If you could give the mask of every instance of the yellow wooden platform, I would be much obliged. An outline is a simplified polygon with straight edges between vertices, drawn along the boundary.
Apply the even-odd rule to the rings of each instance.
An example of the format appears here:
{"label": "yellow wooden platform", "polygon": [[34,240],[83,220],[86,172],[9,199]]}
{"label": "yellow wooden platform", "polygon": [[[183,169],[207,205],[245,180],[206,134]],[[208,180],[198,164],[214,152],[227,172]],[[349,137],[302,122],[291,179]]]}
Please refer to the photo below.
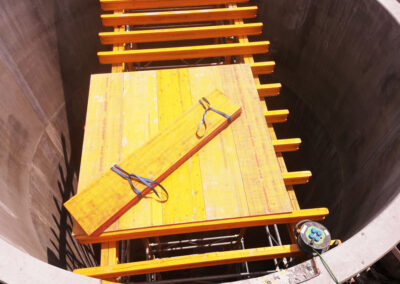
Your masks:
{"label": "yellow wooden platform", "polygon": [[[132,173],[132,171],[139,176],[153,180],[157,182],[161,182],[224,129],[232,124],[241,115],[241,107],[219,91],[215,90],[202,99],[212,102],[212,106],[230,117],[230,121],[225,117],[214,112],[207,113],[206,129],[202,128],[202,137],[197,136],[199,122],[199,118],[203,117],[205,110],[202,104],[196,102],[176,119],[149,140],[141,147],[137,149],[127,157],[118,162],[118,167]],[[98,179],[93,182],[86,188],[70,199],[64,205],[75,220],[88,235],[95,236],[99,234],[127,210],[137,203],[141,201],[137,193],[144,196],[151,191],[150,187],[136,181],[129,185],[126,180],[112,170],[108,170]],[[166,196],[162,197],[154,190],[154,194],[162,200],[167,201],[168,193],[163,191]],[[136,187],[136,193],[132,188]],[[99,137],[89,137],[94,139]]]}
{"label": "yellow wooden platform", "polygon": [[[88,186],[114,164],[120,161],[171,123],[202,97],[217,89],[242,106],[244,112],[237,120],[167,178],[162,183],[170,195],[169,200],[162,204],[151,194],[133,207],[104,231],[108,233],[158,226],[267,215],[292,212],[292,208],[275,152],[273,143],[269,134],[250,66],[246,64],[138,72],[104,74],[92,76],[78,191]],[[74,228],[74,234],[86,238],[77,224]]]}
{"label": "yellow wooden platform", "polygon": [[[274,61],[255,62],[252,54],[268,52],[269,42],[251,43],[247,36],[260,33],[261,23],[251,24],[245,21],[257,16],[257,6],[239,6],[235,4],[249,1],[199,0],[100,0],[102,7],[105,12],[101,15],[102,25],[112,27],[114,32],[99,33],[102,44],[113,44],[112,50],[98,53],[100,63],[112,64],[111,73],[139,70],[146,68],[175,68],[160,65],[157,61],[188,62],[199,62],[203,59],[212,57],[221,64],[246,63],[250,65],[252,72],[251,77],[257,88],[259,99],[253,102],[257,110],[260,106],[268,126],[261,125],[270,135],[268,155],[275,155],[284,184],[293,211],[285,213],[204,220],[201,216],[221,214],[218,210],[207,212],[205,204],[200,210],[192,211],[188,210],[192,204],[204,200],[204,191],[195,191],[191,199],[184,199],[181,195],[171,201],[170,206],[165,208],[151,200],[141,203],[141,212],[156,223],[146,227],[146,219],[130,211],[128,216],[122,218],[100,236],[88,238],[75,225],[74,229],[75,237],[82,243],[101,243],[101,267],[75,271],[82,274],[96,276],[106,272],[103,278],[116,282],[118,276],[197,267],[212,265],[228,263],[253,260],[254,251],[248,250],[219,252],[217,256],[213,254],[154,259],[143,262],[120,265],[118,257],[119,246],[124,247],[122,240],[225,229],[240,228],[241,235],[246,227],[279,224],[287,224],[291,241],[290,250],[286,245],[282,245],[259,249],[258,259],[267,259],[280,256],[292,257],[298,250],[293,232],[294,225],[301,220],[308,219],[318,221],[323,220],[329,212],[327,208],[300,209],[293,186],[297,184],[306,183],[311,176],[310,171],[288,172],[281,152],[294,151],[299,147],[300,139],[278,139],[272,124],[285,122],[290,114],[288,109],[270,110],[267,106],[263,97],[280,95],[281,84],[261,84],[258,76],[273,73],[275,65]],[[91,169],[89,164],[81,174],[87,179],[95,178],[116,159],[121,159],[147,139],[165,127],[169,120],[164,118],[174,111],[180,111],[189,104],[187,99],[168,101],[169,97],[177,98],[186,92],[191,92],[193,88],[182,90],[175,83],[177,79],[167,82],[165,77],[160,85],[156,72],[152,71],[151,75],[145,80],[136,79],[132,82],[120,83],[93,79],[92,84],[101,95],[90,92],[89,112],[93,113],[95,108],[90,102],[96,98],[99,104],[104,106],[105,95],[103,89],[128,91],[135,88],[148,92],[151,96],[107,97],[108,107],[115,108],[116,118],[100,114],[106,110],[100,107],[96,110],[99,117],[113,130],[100,134],[102,128],[92,128],[99,139],[96,144],[85,146],[84,151],[93,151],[90,147],[94,147],[101,155],[101,163]],[[188,185],[199,188],[203,185],[203,174],[199,169],[204,160],[199,154],[170,177],[169,187],[181,183],[179,177],[185,172],[189,177]],[[218,155],[214,158],[206,157],[221,166],[219,173],[225,173],[232,160]],[[143,116],[125,117],[122,124],[118,124],[118,119],[132,111],[138,112]],[[223,184],[228,187],[237,182],[239,176],[233,175]],[[226,206],[227,200],[223,195],[213,195],[213,199]],[[164,42],[186,40],[174,49]],[[175,223],[178,214],[195,221]],[[92,163],[99,163],[99,158],[93,152],[88,160]],[[121,105],[121,100],[137,104],[134,110],[125,104]],[[167,89],[167,84],[170,90],[162,95],[156,94],[160,87]],[[192,80],[190,71],[187,76],[176,75],[182,80]],[[122,136],[129,122],[132,126],[128,135]],[[225,147],[226,143],[215,142],[214,149]],[[170,107],[170,111],[159,112],[160,105]],[[245,126],[251,131],[262,124]],[[142,42],[152,43],[150,49],[143,46]],[[214,45],[202,39],[214,38]],[[135,228],[130,226],[134,221],[142,227]],[[164,215],[164,209],[175,213],[171,215]],[[204,80],[199,85],[201,90],[208,81]],[[113,75],[118,76],[129,77],[131,73]],[[201,58],[198,60],[181,60],[184,58]],[[87,181],[80,179],[80,188]],[[113,141],[123,138],[119,145]],[[174,69],[171,74],[182,72]],[[196,42],[185,41],[196,38]],[[231,141],[237,138],[231,134]],[[160,243],[160,238],[155,238],[156,242]],[[231,207],[237,210],[244,207]],[[233,157],[235,148],[231,147]],[[140,267],[147,267],[144,272]],[[247,194],[243,188],[242,194]],[[165,219],[171,220],[164,223]]]}

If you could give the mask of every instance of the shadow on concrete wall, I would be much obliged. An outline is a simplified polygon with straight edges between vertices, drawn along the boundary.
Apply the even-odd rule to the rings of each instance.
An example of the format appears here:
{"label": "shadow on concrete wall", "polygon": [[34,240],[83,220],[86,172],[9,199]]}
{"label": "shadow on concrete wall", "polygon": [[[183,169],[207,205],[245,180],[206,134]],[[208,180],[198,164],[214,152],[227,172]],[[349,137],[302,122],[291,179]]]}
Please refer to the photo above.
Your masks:
{"label": "shadow on concrete wall", "polygon": [[[99,252],[98,246],[81,246],[72,238],[72,218],[62,205],[76,193],[76,183],[74,179],[79,176],[79,171],[83,138],[90,78],[90,74],[109,71],[107,66],[101,66],[98,62],[96,52],[102,49],[97,35],[101,28],[100,17],[100,7],[98,1],[94,0],[86,1],[79,1],[73,0],[68,2],[62,1],[54,1],[56,19],[57,49],[58,49],[60,70],[62,79],[69,135],[67,139],[61,134],[65,165],[59,165],[59,176],[58,187],[61,198],[54,196],[53,198],[58,214],[52,216],[57,228],[51,230],[56,239],[56,243],[52,242],[52,247],[47,248],[48,262],[54,265],[70,270],[77,267],[94,266]],[[70,155],[68,156],[68,146],[70,146]]]}
{"label": "shadow on concrete wall", "polygon": [[325,222],[335,236],[344,239],[351,237],[381,211],[399,192],[400,154],[400,113],[399,109],[400,71],[400,27],[398,22],[382,4],[389,1],[364,0],[354,1],[326,0],[322,1],[304,0],[290,1],[256,0],[259,10],[259,20],[264,23],[262,39],[271,41],[270,56],[277,64],[274,77],[264,78],[263,84],[274,78],[274,82],[282,82],[284,86],[279,97],[268,100],[270,108],[289,108],[291,113],[287,126],[276,126],[279,138],[289,138],[297,134],[303,141],[300,152],[284,154],[289,170],[310,170],[314,173],[308,185],[295,187],[302,208],[326,206],[331,212]]}
{"label": "shadow on concrete wall", "polygon": [[[50,228],[57,242],[51,241],[52,247],[47,247],[48,263],[65,269],[72,270],[79,267],[85,267],[89,265],[93,266],[98,265],[95,261],[96,256],[91,245],[85,246],[81,245],[74,240],[71,234],[73,220],[63,205],[63,203],[73,196],[75,191],[73,183],[74,175],[74,170],[73,166],[68,158],[65,139],[63,135],[61,137],[66,165],[58,167],[60,177],[58,183],[58,187],[61,198],[53,197],[54,205],[56,206],[58,214],[56,215],[52,215],[56,227]],[[65,168],[66,172],[62,169]]]}

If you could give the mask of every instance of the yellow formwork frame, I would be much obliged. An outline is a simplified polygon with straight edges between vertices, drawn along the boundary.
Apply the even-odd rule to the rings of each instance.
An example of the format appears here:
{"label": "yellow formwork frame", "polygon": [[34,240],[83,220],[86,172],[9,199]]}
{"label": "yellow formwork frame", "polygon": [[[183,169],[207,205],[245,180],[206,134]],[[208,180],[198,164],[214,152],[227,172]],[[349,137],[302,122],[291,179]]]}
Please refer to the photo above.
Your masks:
{"label": "yellow formwork frame", "polygon": [[[213,253],[202,255],[187,256],[174,258],[173,262],[166,260],[154,260],[131,264],[118,264],[118,240],[103,242],[101,246],[101,267],[76,270],[77,273],[96,277],[115,282],[117,277],[125,275],[131,275],[141,273],[147,273],[212,265],[281,257],[298,255],[300,252],[296,245],[287,245],[283,246],[225,252],[221,254]],[[292,215],[299,217],[306,217],[301,214],[308,210],[300,210],[292,184],[306,183],[311,175],[310,171],[296,172],[288,173],[283,157],[281,152],[297,150],[301,141],[299,138],[287,139],[278,139],[272,125],[274,123],[286,122],[289,112],[287,109],[279,110],[268,110],[264,100],[265,97],[278,95],[281,88],[281,84],[261,84],[258,75],[263,74],[269,74],[273,72],[275,66],[275,62],[254,62],[252,54],[241,56],[244,63],[250,64],[254,78],[260,97],[260,102],[264,108],[267,125],[274,145],[281,170],[294,211]],[[287,218],[286,214],[280,214],[276,216],[271,216],[271,224],[275,224],[289,222],[288,226],[289,230],[293,231],[293,224],[300,219],[292,218]],[[321,220],[329,213],[328,210],[324,209],[308,209],[314,212],[309,212],[309,219]],[[119,16],[124,11],[115,11],[113,15],[106,15],[102,16],[103,22],[108,18],[122,21]],[[123,72],[125,68],[125,63],[112,64],[112,72]],[[125,44],[113,44],[113,51],[118,52],[125,50]],[[240,44],[249,44],[247,35],[239,35],[238,40]],[[245,25],[242,17],[233,21],[234,25],[241,26]],[[118,27],[114,27],[114,32],[119,33],[124,32],[125,29],[123,25]],[[230,9],[237,9],[236,3],[226,5]],[[294,235],[290,234],[293,242],[294,242]],[[122,239],[130,239],[127,235]],[[249,223],[256,226],[257,222]],[[265,222],[262,224],[269,224],[269,222]],[[241,225],[245,226],[244,221]]]}
{"label": "yellow formwork frame", "polygon": [[156,259],[131,263],[127,263],[79,269],[74,270],[75,273],[102,279],[116,278],[114,277],[161,272],[182,269],[187,269],[199,267],[211,266],[235,263],[249,261],[255,261],[262,260],[285,257],[292,257],[301,255],[301,251],[297,245],[282,245],[284,246],[272,247],[267,247],[251,249],[226,251],[174,257],[161,259]]}

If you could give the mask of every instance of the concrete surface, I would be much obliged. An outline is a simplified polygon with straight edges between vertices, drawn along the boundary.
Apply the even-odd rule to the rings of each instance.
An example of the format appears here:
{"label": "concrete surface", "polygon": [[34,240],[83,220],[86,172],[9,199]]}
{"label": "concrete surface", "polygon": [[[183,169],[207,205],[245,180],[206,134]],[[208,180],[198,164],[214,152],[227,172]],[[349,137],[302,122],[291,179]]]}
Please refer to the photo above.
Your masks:
{"label": "concrete surface", "polygon": [[[343,247],[360,237],[366,227],[377,216],[386,216],[385,208],[399,194],[400,182],[400,59],[399,2],[395,0],[360,0],[356,1],[334,0],[258,0],[261,21],[265,24],[263,38],[271,41],[271,57],[277,62],[276,75],[263,78],[264,83],[270,80],[283,82],[282,95],[269,101],[269,105],[278,108],[288,107],[291,112],[289,122],[277,127],[279,138],[298,136],[303,140],[302,151],[286,155],[289,170],[309,169],[314,172],[310,184],[296,189],[302,208],[326,206],[332,211],[326,223],[335,237],[350,240]],[[6,243],[0,244],[3,257],[9,254],[11,264],[21,265],[13,256],[8,243],[29,255],[14,254],[21,260],[31,256],[66,269],[94,264],[94,251],[90,248],[83,249],[70,238],[71,221],[61,204],[74,193],[78,171],[90,73],[108,72],[97,63],[96,52],[101,49],[96,34],[100,27],[98,0],[78,1],[21,0],[17,1],[3,1],[0,11],[0,84],[1,88],[0,117],[0,236]],[[25,276],[46,271],[46,267],[32,259],[26,265]],[[0,265],[0,280],[10,279],[14,271]],[[333,250],[329,257],[338,260],[344,255]],[[364,264],[358,266],[346,272],[349,276]],[[387,252],[380,246],[375,246],[380,254]],[[364,235],[363,240],[368,243],[369,235]],[[360,248],[374,250],[373,245]],[[61,270],[60,279],[67,276]],[[49,271],[58,271],[49,266]]]}
{"label": "concrete surface", "polygon": [[0,256],[0,283],[17,284],[27,283],[34,284],[45,284],[49,283],[66,284],[78,283],[83,284],[101,284],[100,280],[82,276],[48,264],[23,252],[4,241],[0,239],[0,247],[1,251]]}
{"label": "concrete surface", "polygon": [[[372,265],[378,259],[387,253],[399,242],[400,230],[400,194],[383,211],[359,232],[338,247],[330,250],[322,255],[324,259],[340,283],[348,280],[356,275],[367,267]],[[322,283],[326,284],[335,282],[322,262],[319,257],[315,257],[316,265],[320,272],[318,275],[315,275],[314,270],[309,268],[311,260],[302,263],[285,270],[260,277],[232,282],[228,283],[253,284],[267,283],[268,280],[275,284],[301,283],[305,282],[309,284],[318,284]],[[359,283],[379,283],[375,281],[366,280],[365,282],[356,282]],[[381,282],[385,284],[390,282]],[[389,283],[396,283],[394,281]]]}
{"label": "concrete surface", "polygon": [[[353,236],[341,245],[323,254],[325,260],[340,282],[346,281],[353,277],[366,268],[370,266],[387,253],[399,242],[400,236],[400,195],[398,195],[387,207],[358,233]],[[329,273],[322,263],[320,259],[316,258],[317,264],[322,274],[306,283],[314,284],[325,283],[334,283]]]}
{"label": "concrete surface", "polygon": [[68,1],[42,0],[35,1],[21,0],[19,1],[2,1],[0,12],[0,82],[1,90],[0,113],[0,237],[18,248],[41,260],[69,269],[79,265],[94,263],[92,249],[83,249],[72,240],[69,232],[71,221],[61,204],[73,193],[77,178],[89,80],[90,73],[96,72],[98,68],[96,52],[99,48],[97,33],[100,26],[98,0],[84,1],[72,0]]}
{"label": "concrete surface", "polygon": [[355,1],[333,0],[279,0],[256,1],[259,6],[259,19],[264,23],[263,38],[271,41],[271,57],[276,61],[275,81],[281,81],[284,87],[280,97],[268,100],[269,105],[277,108],[288,107],[291,112],[288,123],[276,127],[279,138],[293,137],[297,134],[303,141],[300,152],[285,155],[289,170],[309,169],[314,173],[308,185],[295,187],[302,208],[326,206],[331,212],[325,223],[335,236],[346,240],[371,221],[400,191],[400,24],[400,3],[395,0],[361,0]]}

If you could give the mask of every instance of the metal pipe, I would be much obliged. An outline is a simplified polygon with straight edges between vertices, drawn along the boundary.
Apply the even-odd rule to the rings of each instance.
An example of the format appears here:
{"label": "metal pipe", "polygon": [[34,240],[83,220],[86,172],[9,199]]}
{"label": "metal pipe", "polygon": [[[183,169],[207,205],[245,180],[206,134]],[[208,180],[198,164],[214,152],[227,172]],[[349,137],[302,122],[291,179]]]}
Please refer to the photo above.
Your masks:
{"label": "metal pipe", "polygon": [[[142,240],[145,247],[146,260],[150,260],[155,258],[154,254],[151,248],[150,249],[149,240],[146,238]],[[156,278],[156,277],[155,273],[149,273],[151,274],[146,274],[146,281],[149,282],[153,282]]]}
{"label": "metal pipe", "polygon": [[241,228],[238,235],[237,240],[236,246],[233,248],[235,249],[239,248],[241,244],[241,239],[245,238],[244,237],[245,232],[246,230],[245,228]]}
{"label": "metal pipe", "polygon": [[216,7],[212,5],[207,5],[209,6],[198,6],[180,7],[161,8],[145,9],[132,9],[126,10],[126,13],[139,13],[143,12],[148,13],[154,12],[171,11],[182,11],[187,10],[204,9],[208,9]]}
{"label": "metal pipe", "polygon": [[[274,246],[271,234],[269,228],[269,226],[265,226],[265,227],[267,234],[268,242],[271,247]],[[276,268],[279,268],[277,259],[275,257],[273,260]]]}
{"label": "metal pipe", "polygon": [[[249,271],[248,262],[244,262],[243,264],[248,275],[250,273]],[[243,236],[240,240],[242,247],[243,251],[245,249],[244,240]]]}
{"label": "metal pipe", "polygon": [[174,247],[170,248],[162,249],[163,252],[174,251],[184,250],[191,249],[200,248],[215,247],[228,245],[232,245],[236,244],[236,241],[234,241],[230,242],[214,243],[209,244],[197,245],[181,247]]}
{"label": "metal pipe", "polygon": [[[273,226],[277,240],[279,245],[282,246],[282,243],[280,235],[278,228],[278,227],[275,223]],[[282,260],[285,268],[286,266],[287,268],[288,262],[286,258],[283,258]]]}
{"label": "metal pipe", "polygon": [[[221,275],[212,276],[196,277],[177,279],[164,280],[158,281],[157,281],[152,282],[158,284],[171,283],[184,283],[186,282],[191,283],[199,281],[203,281],[218,280],[233,278],[239,278],[257,276],[265,275],[276,272],[276,270],[270,270],[266,271],[258,272],[244,273],[240,273]],[[129,282],[127,283],[136,284],[145,284],[148,282]]]}
{"label": "metal pipe", "polygon": [[[132,29],[131,28],[130,25],[126,25],[125,27],[125,31],[128,32]],[[128,44],[128,49],[132,50],[133,48],[133,43],[132,42]]]}
{"label": "metal pipe", "polygon": [[166,28],[164,29],[171,28],[175,28],[186,27],[184,28],[194,27],[211,26],[214,24],[211,22],[202,22],[200,23],[188,23],[190,24],[185,23],[165,24],[159,24],[140,26],[135,26],[134,30],[146,30],[159,29]]}
{"label": "metal pipe", "polygon": [[219,62],[217,63],[213,62],[211,63],[194,64],[182,65],[173,65],[155,66],[149,66],[151,67],[145,66],[141,67],[135,66],[136,71],[156,70],[168,69],[183,68],[195,67],[210,66],[214,66],[221,65],[223,64]]}
{"label": "metal pipe", "polygon": [[185,244],[188,243],[202,242],[211,241],[222,240],[232,238],[236,238],[240,235],[238,234],[234,234],[236,235],[223,236],[211,237],[205,238],[189,239],[185,240],[173,241],[158,243],[150,243],[150,246],[167,245]]}

